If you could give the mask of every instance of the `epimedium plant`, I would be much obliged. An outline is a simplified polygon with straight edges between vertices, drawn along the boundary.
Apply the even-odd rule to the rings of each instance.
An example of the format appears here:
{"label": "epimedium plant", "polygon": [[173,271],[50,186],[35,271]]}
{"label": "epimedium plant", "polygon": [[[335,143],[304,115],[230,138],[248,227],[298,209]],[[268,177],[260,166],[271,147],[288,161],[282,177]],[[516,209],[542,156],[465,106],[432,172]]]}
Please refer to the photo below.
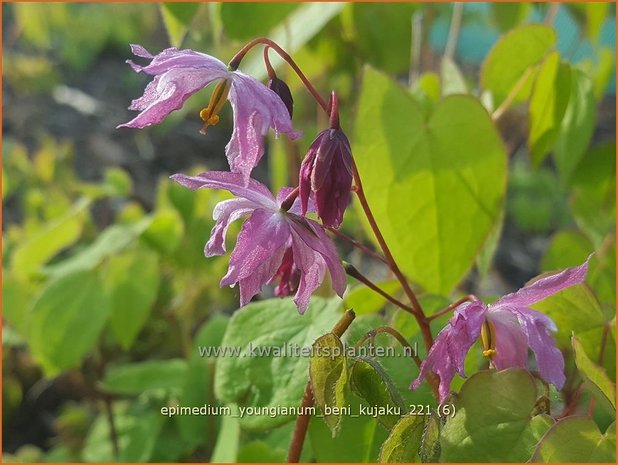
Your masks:
{"label": "epimedium plant", "polygon": [[[29,162],[22,147],[13,147],[2,198],[20,197],[19,189],[32,189],[26,200],[27,222],[6,232],[3,297],[12,365],[26,345],[48,378],[71,379],[97,408],[92,422],[83,419],[85,408],[68,407],[58,418],[59,444],[44,458],[49,461],[293,461],[409,462],[520,461],[615,461],[614,279],[614,145],[590,147],[598,97],[596,69],[571,65],[557,50],[554,29],[539,24],[508,28],[483,62],[478,92],[447,55],[439,72],[419,75],[407,89],[383,72],[406,71],[380,49],[405,41],[409,57],[408,25],[417,5],[393,5],[390,31],[374,34],[375,4],[351,5],[334,21],[358,36],[358,51],[373,66],[353,71],[362,75],[355,106],[348,90],[340,89],[325,99],[314,84],[306,64],[320,55],[291,56],[277,44],[285,41],[251,40],[228,64],[194,50],[169,49],[155,55],[136,45],[134,71],[153,76],[142,97],[132,102],[139,115],[123,125],[136,128],[159,123],[210,83],[213,87],[209,104],[200,113],[205,132],[224,118],[228,99],[233,109],[233,132],[226,150],[230,171],[200,170],[161,181],[152,214],[130,202],[113,225],[100,231],[88,208],[95,202],[126,202],[133,188],[124,171],[110,170],[102,184],[82,184],[60,163],[52,164],[48,144]],[[554,186],[567,189],[574,223],[553,237],[540,267],[551,272],[500,298],[481,290],[470,296],[459,285],[473,266],[483,276],[496,249],[505,215],[524,226],[538,227],[548,197],[566,195]],[[251,177],[257,166],[276,162],[279,141],[271,141],[268,160],[263,160],[269,130],[309,147],[299,166],[290,161],[289,187],[274,181],[271,188]],[[525,108],[531,125],[525,137],[537,171],[509,162],[507,120]],[[273,51],[285,59],[318,105],[317,129],[298,116],[300,92],[269,60]],[[283,356],[212,357],[197,350],[209,347],[268,347],[282,349]],[[180,42],[196,10],[187,16],[171,3],[162,7],[171,41]],[[234,11],[235,5],[223,4],[220,13],[227,31],[246,41],[259,34]],[[214,408],[212,415],[165,417],[162,407],[207,405]],[[286,6],[294,17],[290,27],[295,37],[319,26],[294,19],[307,7]],[[284,353],[289,345],[314,349],[311,358]],[[316,404],[317,416],[280,410]],[[319,16],[333,18],[342,6],[323,4]],[[237,237],[234,249],[226,260],[226,237]],[[549,152],[558,175],[542,164]],[[216,310],[238,305],[230,318]],[[538,192],[525,189],[534,175]],[[395,356],[379,355],[387,347]],[[215,413],[225,406],[232,414]],[[264,54],[248,52],[262,46]]]}
{"label": "epimedium plant", "polygon": [[[278,297],[295,294],[293,301],[301,315],[307,311],[311,295],[320,286],[328,270],[334,291],[341,297],[345,289],[345,272],[410,315],[418,325],[427,354],[424,360],[409,351],[420,372],[409,388],[416,389],[426,380],[436,398],[428,405],[404,405],[387,372],[374,359],[347,355],[341,338],[356,317],[353,309],[345,312],[331,330],[313,342],[309,373],[287,458],[291,462],[299,462],[311,415],[304,411],[317,404],[334,438],[339,432],[344,415],[350,414],[347,391],[351,390],[371,406],[376,418],[391,432],[380,447],[379,461],[429,461],[504,460],[520,461],[551,455],[551,439],[564,430],[568,419],[555,423],[550,416],[550,385],[559,392],[566,382],[564,358],[552,335],[558,328],[550,316],[529,307],[585,282],[590,255],[583,264],[541,278],[489,305],[469,294],[428,317],[390,249],[368,201],[350,143],[340,125],[339,102],[334,90],[327,104],[288,53],[270,39],[258,38],[245,45],[226,66],[214,57],[190,50],[168,49],[154,56],[140,46],[131,46],[137,56],[151,60],[145,67],[129,62],[135,71],[154,75],[143,95],[129,107],[141,113],[123,127],[143,127],[158,123],[211,81],[218,81],[208,106],[200,112],[205,129],[219,121],[219,112],[228,98],[234,110],[234,129],[226,150],[231,172],[206,172],[193,176],[174,174],[171,179],[190,189],[224,189],[236,196],[217,205],[212,216],[216,222],[204,252],[208,256],[225,254],[225,234],[229,223],[247,215],[220,286],[238,284],[242,308],[269,283],[278,282],[275,292]],[[461,126],[457,144],[468,145],[480,134],[465,130],[472,113],[485,122],[488,134],[495,132],[491,126],[511,105],[525,86],[531,86],[529,143],[535,162],[542,158],[556,139],[554,127],[547,124],[547,106],[554,108],[550,113],[562,118],[570,101],[558,93],[548,103],[544,87],[555,80],[567,96],[570,69],[551,48],[553,31],[545,26],[531,26],[504,39],[494,50],[517,43],[527,33],[537,37],[536,48],[505,96],[495,92],[499,105],[492,116],[475,99],[446,98],[428,115],[418,115],[424,120],[418,133],[403,138],[391,135],[388,141],[396,146],[403,140],[409,157],[394,176],[441,162],[440,155],[454,163],[443,176],[446,183],[464,186],[476,208],[494,209],[501,194],[487,195],[474,178],[474,166],[458,159],[458,147],[438,133],[448,123]],[[293,102],[291,90],[276,74],[269,60],[269,50],[274,50],[291,66],[328,118],[329,126],[316,137],[300,167],[297,187],[283,188],[276,197],[262,184],[249,177],[265,151],[263,140],[269,128],[295,139],[301,135],[292,128]],[[409,303],[405,303],[383,290],[353,266],[340,261],[328,230],[387,265]],[[337,232],[349,203],[353,191],[381,252],[372,252],[355,239]],[[456,396],[451,390],[451,382],[456,373],[465,378],[466,353],[478,339],[490,368],[471,377]],[[246,54],[257,45],[264,48],[264,61],[270,80],[267,86],[238,70]],[[373,327],[357,343],[356,348],[380,334],[390,335],[406,349],[412,349],[406,338],[392,325]],[[589,443],[591,456],[610,460],[615,438],[610,437],[602,452]],[[492,169],[499,173],[505,162],[498,143],[494,143]],[[443,314],[451,317],[435,338],[430,323]],[[477,443],[492,436],[501,446],[492,450],[478,448]],[[486,389],[503,392],[486,403],[477,396]],[[489,81],[496,67],[494,56],[489,56],[484,73]],[[395,227],[390,235],[406,235],[415,241],[414,232]],[[528,347],[533,351],[536,370],[529,372]],[[223,398],[227,397],[226,377],[217,385]],[[234,317],[223,342],[234,339]],[[443,291],[443,278],[438,267],[435,284]],[[248,418],[244,425],[259,428],[261,421]],[[383,124],[388,127],[391,116],[382,108]],[[445,253],[444,260],[450,263],[457,260]],[[314,211],[320,222],[306,217]],[[273,371],[274,378],[291,373]],[[252,307],[237,312],[248,315]],[[546,393],[539,397],[537,385]],[[388,213],[396,218],[404,212]]]}

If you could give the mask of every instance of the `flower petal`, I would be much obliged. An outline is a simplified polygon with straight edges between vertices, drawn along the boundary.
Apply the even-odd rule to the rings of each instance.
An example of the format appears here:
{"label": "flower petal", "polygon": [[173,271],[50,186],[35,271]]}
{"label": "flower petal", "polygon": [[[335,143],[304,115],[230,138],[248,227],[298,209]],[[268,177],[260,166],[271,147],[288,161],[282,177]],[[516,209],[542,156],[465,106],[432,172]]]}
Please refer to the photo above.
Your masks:
{"label": "flower petal", "polygon": [[246,183],[244,179],[240,174],[227,172],[215,171],[202,172],[196,176],[189,176],[182,174],[174,174],[170,178],[182,185],[192,190],[204,188],[209,188],[226,190],[237,196],[254,202],[264,208],[273,211],[278,211],[279,207],[269,189],[258,181],[251,179]]}
{"label": "flower petal", "polygon": [[270,127],[274,128],[276,137],[281,133],[286,133],[290,139],[298,138],[301,134],[293,129],[289,113],[284,103],[276,93],[254,78],[236,70],[232,75],[232,85],[230,90],[229,99],[234,111],[234,127],[231,139],[226,148],[227,157],[232,171],[243,174],[245,180],[248,180],[252,169],[257,165],[264,152],[264,136]]}
{"label": "flower petal", "polygon": [[172,69],[187,68],[194,68],[202,70],[206,74],[216,75],[215,79],[225,77],[230,73],[225,64],[216,58],[206,54],[187,49],[180,50],[172,47],[164,50],[158,54],[154,56],[148,52],[145,48],[139,45],[131,44],[132,51],[136,56],[144,58],[153,59],[148,65],[144,66],[137,65],[129,60],[129,63],[136,72],[142,72],[152,75],[160,75]]}
{"label": "flower petal", "polygon": [[565,381],[564,367],[565,369],[564,359],[560,350],[556,347],[555,342],[551,333],[551,328],[547,323],[547,316],[536,311],[526,308],[518,308],[514,312],[527,339],[529,347],[534,351],[540,376],[560,390],[563,386]]}
{"label": "flower petal", "polygon": [[133,101],[129,109],[142,111],[137,117],[130,121],[117,127],[123,127],[140,128],[159,123],[171,112],[180,108],[188,98],[214,80],[227,77],[229,72],[222,62],[211,56],[190,50],[167,49],[153,57],[146,49],[139,45],[131,45],[134,55],[151,60],[150,64],[143,66],[138,65],[129,60],[127,61],[135,71],[156,76],[146,87],[143,96]]}
{"label": "flower petal", "polygon": [[560,291],[571,286],[582,283],[585,279],[588,268],[588,263],[592,255],[581,265],[576,267],[566,269],[550,276],[544,277],[526,286],[515,292],[502,297],[493,307],[498,307],[503,305],[514,307],[527,307]]}
{"label": "flower petal", "polygon": [[261,291],[263,285],[270,282],[282,262],[282,261],[286,248],[285,246],[274,251],[271,256],[265,260],[255,268],[251,274],[246,277],[239,280],[240,296],[240,307],[250,303],[251,299]]}
{"label": "flower petal", "polygon": [[206,257],[225,254],[226,250],[225,243],[225,237],[229,224],[244,216],[251,214],[259,205],[255,204],[253,201],[242,198],[236,198],[223,201],[217,204],[213,212],[213,218],[216,222],[211,231],[211,236],[205,246],[204,252]]}
{"label": "flower petal", "polygon": [[347,285],[345,269],[344,270],[332,239],[327,235],[322,227],[317,222],[288,213],[291,227],[308,247],[319,253],[324,260],[329,270],[331,276],[333,288],[338,295],[342,297]]}
{"label": "flower petal", "polygon": [[300,271],[300,278],[297,291],[295,295],[294,300],[300,314],[304,314],[308,307],[311,295],[320,285],[324,278],[326,270],[326,263],[320,254],[307,246],[303,239],[299,237],[298,233],[292,227],[292,245],[294,262]]}
{"label": "flower petal", "polygon": [[491,305],[486,318],[493,323],[495,334],[495,345],[496,355],[491,359],[496,369],[501,370],[511,367],[516,367],[525,368],[528,360],[528,344],[526,336],[521,327],[516,316],[513,312],[504,310],[492,311]]}
{"label": "flower petal", "polygon": [[451,381],[456,372],[465,377],[463,366],[466,354],[479,336],[487,309],[486,305],[479,301],[475,301],[461,304],[447,325],[438,335],[426,358],[422,363],[419,375],[411,384],[412,389],[418,388],[423,379],[432,371],[440,377],[439,391],[440,401],[444,401],[448,394]]}
{"label": "flower petal", "polygon": [[[228,271],[221,281],[220,286],[231,285],[249,277],[255,273],[261,282],[260,287],[270,281],[275,274],[281,262],[272,263],[270,259],[279,253],[279,249],[284,248],[290,239],[290,229],[282,213],[258,209],[245,221],[238,236],[236,245],[230,257]],[[266,263],[270,264],[266,270],[261,266]]]}

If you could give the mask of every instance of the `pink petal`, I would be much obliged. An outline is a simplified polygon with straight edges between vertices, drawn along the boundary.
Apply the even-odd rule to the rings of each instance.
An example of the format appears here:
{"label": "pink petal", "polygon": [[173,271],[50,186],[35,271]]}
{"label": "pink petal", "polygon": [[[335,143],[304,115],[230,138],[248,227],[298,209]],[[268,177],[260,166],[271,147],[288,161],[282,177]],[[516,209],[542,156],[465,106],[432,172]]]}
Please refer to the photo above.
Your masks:
{"label": "pink petal", "polygon": [[440,401],[444,401],[448,395],[451,381],[456,372],[464,376],[464,362],[466,354],[479,336],[487,309],[486,305],[479,301],[475,301],[461,304],[447,325],[438,335],[426,358],[422,363],[419,375],[411,384],[412,389],[417,389],[431,371],[440,377],[439,391]]}
{"label": "pink petal", "polygon": [[584,282],[588,268],[588,263],[591,257],[590,255],[587,260],[580,266],[566,269],[550,276],[544,277],[522,288],[514,293],[502,297],[494,306],[527,307],[556,293],[564,289]]}
{"label": "pink petal", "polygon": [[141,110],[140,114],[132,120],[117,127],[123,127],[140,128],[159,123],[171,112],[180,108],[188,98],[214,80],[226,78],[230,72],[222,62],[211,56],[190,50],[167,49],[153,57],[146,49],[139,45],[132,45],[131,49],[136,56],[152,60],[147,66],[138,65],[129,60],[127,61],[136,72],[143,72],[156,77],[146,87],[143,95],[138,99],[134,100],[129,108],[133,110]]}
{"label": "pink petal", "polygon": [[547,316],[539,312],[526,308],[518,308],[515,312],[523,332],[526,336],[529,347],[534,351],[539,372],[542,378],[555,386],[558,390],[563,387],[565,380],[564,367],[565,367],[563,355],[557,347],[551,334],[552,328],[556,326],[552,323],[550,327],[547,323]]}
{"label": "pink petal", "polygon": [[[273,263],[269,260],[285,247],[290,238],[290,228],[281,213],[258,209],[246,220],[238,236],[236,245],[230,257],[228,271],[221,281],[220,286],[231,285],[249,277],[255,273],[261,283],[260,287],[270,281],[275,274],[281,262]],[[268,269],[261,268],[264,263],[270,264]],[[284,250],[280,253],[282,258]]]}
{"label": "pink petal", "polygon": [[289,113],[285,105],[278,95],[266,86],[252,77],[236,70],[232,75],[232,84],[229,96],[229,100],[234,110],[234,129],[231,139],[226,148],[229,163],[232,171],[242,173],[247,181],[251,171],[258,163],[264,152],[264,144],[263,139],[270,127],[274,128],[276,137],[281,133],[286,133],[290,139],[297,139],[301,134],[293,129]]}
{"label": "pink petal", "polygon": [[213,218],[216,222],[211,232],[211,236],[205,247],[204,252],[207,257],[225,254],[226,250],[225,243],[225,237],[229,224],[244,216],[251,214],[259,206],[252,201],[242,198],[236,198],[223,201],[217,204],[213,212]]}
{"label": "pink petal", "polygon": [[300,272],[300,278],[297,291],[294,300],[300,314],[304,314],[309,304],[310,298],[312,294],[320,285],[324,278],[326,270],[326,264],[323,258],[311,248],[307,247],[306,243],[302,240],[292,227],[292,244],[294,261]]}
{"label": "pink petal", "polygon": [[209,171],[193,176],[189,176],[182,174],[174,174],[170,178],[182,185],[192,190],[204,188],[209,188],[226,190],[237,196],[254,202],[262,207],[272,211],[278,211],[279,207],[269,189],[258,181],[251,179],[247,184],[241,174],[224,171]]}
{"label": "pink petal", "polygon": [[521,327],[515,314],[509,311],[492,311],[491,306],[487,314],[487,319],[493,323],[495,331],[495,346],[496,354],[492,359],[494,366],[499,370],[505,369],[511,367],[515,367],[526,368],[528,359],[528,345],[526,336]]}
{"label": "pink petal", "polygon": [[347,285],[346,275],[334,244],[331,239],[317,222],[291,214],[287,214],[290,220],[290,226],[308,247],[318,253],[324,260],[329,270],[331,276],[333,288],[338,295],[342,297]]}

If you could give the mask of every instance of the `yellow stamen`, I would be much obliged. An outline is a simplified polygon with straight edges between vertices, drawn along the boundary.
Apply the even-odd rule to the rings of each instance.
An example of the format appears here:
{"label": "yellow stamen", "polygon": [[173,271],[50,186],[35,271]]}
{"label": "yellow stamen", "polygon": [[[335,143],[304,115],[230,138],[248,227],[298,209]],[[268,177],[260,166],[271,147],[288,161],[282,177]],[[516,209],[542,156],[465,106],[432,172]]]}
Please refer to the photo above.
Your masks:
{"label": "yellow stamen", "polygon": [[481,328],[481,342],[484,349],[482,353],[484,357],[488,358],[490,360],[497,355],[497,351],[495,349],[495,329],[494,324],[486,319],[483,324]]}
{"label": "yellow stamen", "polygon": [[227,100],[231,85],[231,79],[226,79],[219,82],[213,91],[208,106],[200,111],[200,117],[205,123],[200,132],[204,134],[208,126],[215,125],[220,121],[218,114]]}

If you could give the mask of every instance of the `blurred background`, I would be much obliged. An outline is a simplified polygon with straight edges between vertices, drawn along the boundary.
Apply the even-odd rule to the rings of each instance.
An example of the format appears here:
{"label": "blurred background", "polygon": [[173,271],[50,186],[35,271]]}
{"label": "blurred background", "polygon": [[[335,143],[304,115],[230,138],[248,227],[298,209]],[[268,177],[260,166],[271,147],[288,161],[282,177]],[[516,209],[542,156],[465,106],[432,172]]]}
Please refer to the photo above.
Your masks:
{"label": "blurred background", "polygon": [[[501,34],[523,23],[546,21],[556,27],[561,58],[584,69],[590,78],[594,113],[579,158],[594,161],[569,168],[569,181],[551,156],[535,167],[528,154],[526,109],[516,106],[498,122],[511,163],[503,228],[495,234],[493,247],[460,286],[460,291],[494,295],[515,289],[540,272],[578,263],[594,248],[601,263],[596,292],[611,314],[615,297],[615,19],[615,4],[368,4],[141,3],[137,4],[3,3],[3,118],[2,171],[3,227],[3,461],[205,461],[216,458],[218,422],[200,417],[164,423],[157,409],[171,393],[196,405],[213,400],[211,362],[195,355],[194,340],[218,343],[227,317],[238,307],[236,290],[218,288],[219,277],[225,273],[227,257],[206,260],[201,253],[212,226],[211,210],[225,195],[217,192],[189,192],[169,182],[168,177],[175,172],[193,173],[206,169],[228,169],[223,150],[231,132],[231,109],[226,105],[220,123],[201,136],[199,110],[207,105],[211,88],[198,93],[162,124],[141,130],[115,128],[135,115],[126,109],[142,92],[148,78],[129,69],[130,43],[140,44],[154,54],[169,46],[188,47],[228,60],[246,41],[268,34],[290,52],[324,96],[332,88],[339,92],[344,127],[352,128],[363,67],[368,64],[393,77],[422,99],[431,94],[431,83],[445,78],[442,57],[448,53],[466,92],[481,96],[479,77],[482,62]],[[310,141],[326,123],[298,81],[283,66],[279,72],[292,88],[295,100],[294,124],[307,134],[298,144],[268,138],[268,153],[253,174],[274,189],[294,183],[294,174]],[[291,431],[287,426],[267,436],[245,438],[232,458],[236,460],[283,460]],[[249,55],[240,69],[264,80],[261,51]],[[350,234],[365,235],[351,208],[344,227]],[[137,371],[111,370],[127,362],[144,362]],[[344,243],[341,252],[357,262],[362,259]],[[105,298],[112,301],[109,311],[100,309]]]}

